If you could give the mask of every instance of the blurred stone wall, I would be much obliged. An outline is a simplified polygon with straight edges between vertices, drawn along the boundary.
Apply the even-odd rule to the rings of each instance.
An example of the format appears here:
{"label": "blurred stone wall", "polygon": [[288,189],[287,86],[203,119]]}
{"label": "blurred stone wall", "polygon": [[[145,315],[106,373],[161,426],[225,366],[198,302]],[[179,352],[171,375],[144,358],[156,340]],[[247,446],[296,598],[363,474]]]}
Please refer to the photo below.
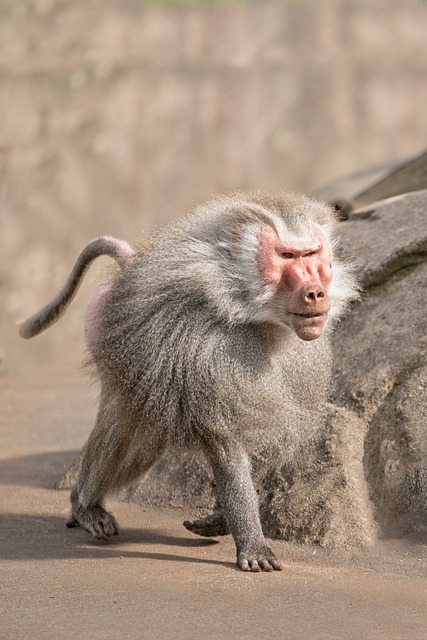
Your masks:
{"label": "blurred stone wall", "polygon": [[155,3],[132,0],[0,0],[0,355],[5,371],[80,352],[83,344],[83,310],[99,275],[96,267],[62,323],[28,344],[17,339],[15,323],[41,306],[63,282],[80,247],[93,237],[106,232],[130,239],[182,213],[211,194],[237,188],[307,190],[324,181],[373,164],[392,161],[423,150],[427,140],[427,2],[410,0],[319,0]]}

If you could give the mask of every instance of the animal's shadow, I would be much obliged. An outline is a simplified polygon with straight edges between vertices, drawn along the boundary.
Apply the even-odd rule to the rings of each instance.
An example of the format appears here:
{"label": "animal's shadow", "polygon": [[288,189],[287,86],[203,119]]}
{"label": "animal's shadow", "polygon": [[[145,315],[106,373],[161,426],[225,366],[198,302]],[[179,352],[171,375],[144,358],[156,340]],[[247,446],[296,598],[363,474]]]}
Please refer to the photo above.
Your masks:
{"label": "animal's shadow", "polygon": [[[85,532],[78,528],[72,530],[65,528],[65,519],[55,516],[45,515],[11,514],[0,514],[0,524],[2,543],[0,547],[0,559],[15,560],[83,559],[101,559],[118,557],[163,560],[181,562],[234,566],[233,564],[206,558],[199,558],[182,554],[154,551],[148,551],[147,546],[151,545],[155,546],[176,547],[187,549],[201,548],[216,544],[217,540],[180,537],[166,534],[162,531],[154,529],[121,529],[119,538],[114,537],[106,541],[95,541]],[[141,544],[141,550],[135,550],[134,544]],[[126,545],[132,545],[132,549],[126,549]]]}
{"label": "animal's shadow", "polygon": [[[107,541],[96,541],[80,528],[67,529],[65,525],[65,517],[16,513],[0,513],[0,528],[1,534],[0,559],[17,560],[29,559],[38,560],[84,558],[96,559],[117,557],[142,558],[171,561],[234,566],[234,564],[186,555],[184,550],[207,547],[217,543],[215,539],[196,538],[166,534],[163,529],[143,528],[143,512],[141,511],[142,527],[133,529],[127,528],[120,529],[120,536],[114,536]],[[30,455],[1,461],[0,483],[4,485],[31,486],[47,489],[52,489],[61,475],[78,455],[78,451],[66,451]],[[183,549],[183,554],[147,550],[147,546],[177,547]],[[141,549],[136,550],[134,546],[141,544]]]}

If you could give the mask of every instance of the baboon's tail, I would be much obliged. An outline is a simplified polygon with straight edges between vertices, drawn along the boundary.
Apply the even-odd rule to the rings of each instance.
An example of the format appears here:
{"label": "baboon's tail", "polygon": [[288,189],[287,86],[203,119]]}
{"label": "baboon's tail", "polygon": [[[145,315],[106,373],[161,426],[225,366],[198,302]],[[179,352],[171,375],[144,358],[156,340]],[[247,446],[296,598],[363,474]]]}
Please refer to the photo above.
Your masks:
{"label": "baboon's tail", "polygon": [[102,255],[108,255],[117,261],[122,266],[130,256],[134,255],[134,251],[130,245],[126,242],[109,236],[102,236],[87,244],[79,255],[73,268],[64,286],[54,298],[40,310],[27,319],[20,324],[19,333],[22,338],[29,339],[39,334],[44,331],[57,321],[63,314],[75,296],[85,274],[93,260]]}

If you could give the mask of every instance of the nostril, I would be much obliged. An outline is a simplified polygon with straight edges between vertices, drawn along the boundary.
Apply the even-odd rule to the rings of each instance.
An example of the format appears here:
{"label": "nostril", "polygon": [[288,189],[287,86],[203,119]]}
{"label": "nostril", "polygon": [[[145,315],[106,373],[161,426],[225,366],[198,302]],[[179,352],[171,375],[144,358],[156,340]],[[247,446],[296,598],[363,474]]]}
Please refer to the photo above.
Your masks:
{"label": "nostril", "polygon": [[305,293],[305,300],[308,302],[315,302],[317,301],[325,298],[325,292],[321,289],[317,290],[310,290]]}

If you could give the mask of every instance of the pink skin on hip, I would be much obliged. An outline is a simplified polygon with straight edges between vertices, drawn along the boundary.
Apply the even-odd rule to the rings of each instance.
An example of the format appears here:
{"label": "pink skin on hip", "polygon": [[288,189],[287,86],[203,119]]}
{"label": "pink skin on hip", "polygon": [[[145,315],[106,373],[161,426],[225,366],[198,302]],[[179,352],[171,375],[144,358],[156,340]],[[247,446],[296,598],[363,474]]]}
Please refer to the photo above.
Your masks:
{"label": "pink skin on hip", "polygon": [[101,308],[106,297],[111,287],[111,284],[102,284],[97,290],[90,302],[86,313],[84,322],[85,340],[87,345],[89,345],[94,334],[94,330],[96,326],[96,321],[101,311]]}

